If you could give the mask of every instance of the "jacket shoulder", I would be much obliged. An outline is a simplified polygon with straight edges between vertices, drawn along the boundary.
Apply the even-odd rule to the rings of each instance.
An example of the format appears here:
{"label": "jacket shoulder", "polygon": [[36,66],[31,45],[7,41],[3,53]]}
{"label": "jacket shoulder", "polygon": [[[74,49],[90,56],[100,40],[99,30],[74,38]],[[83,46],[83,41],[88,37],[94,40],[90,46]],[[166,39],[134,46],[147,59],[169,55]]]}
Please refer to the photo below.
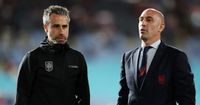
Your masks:
{"label": "jacket shoulder", "polygon": [[76,56],[80,56],[83,57],[83,54],[79,51],[72,48],[70,48],[69,50],[69,54],[70,53]]}
{"label": "jacket shoulder", "polygon": [[139,48],[138,46],[137,48],[130,50],[124,53],[124,55],[123,55],[126,60],[130,59],[133,55]]}
{"label": "jacket shoulder", "polygon": [[35,55],[36,53],[36,55],[40,53],[41,53],[42,49],[39,47],[36,48],[29,51],[27,52],[31,54],[31,55]]}
{"label": "jacket shoulder", "polygon": [[177,54],[184,54],[185,56],[185,52],[180,49],[179,49],[176,47],[168,45],[165,45],[168,53]]}

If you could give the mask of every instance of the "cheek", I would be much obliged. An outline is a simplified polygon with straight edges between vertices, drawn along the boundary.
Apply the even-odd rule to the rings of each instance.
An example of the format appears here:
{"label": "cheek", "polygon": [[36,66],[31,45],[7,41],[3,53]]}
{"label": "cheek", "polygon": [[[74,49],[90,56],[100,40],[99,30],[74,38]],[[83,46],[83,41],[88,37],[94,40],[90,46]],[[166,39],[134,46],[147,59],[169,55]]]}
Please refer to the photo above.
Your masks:
{"label": "cheek", "polygon": [[53,40],[54,38],[56,35],[56,34],[55,30],[49,30],[48,32],[48,36],[52,38]]}
{"label": "cheek", "polygon": [[154,32],[158,32],[159,28],[157,25],[153,25],[150,27],[150,31],[154,33]]}
{"label": "cheek", "polygon": [[54,34],[58,33],[57,30],[53,29],[49,30],[49,33],[54,35]]}
{"label": "cheek", "polygon": [[64,30],[64,34],[67,36],[69,32],[69,28],[68,28]]}

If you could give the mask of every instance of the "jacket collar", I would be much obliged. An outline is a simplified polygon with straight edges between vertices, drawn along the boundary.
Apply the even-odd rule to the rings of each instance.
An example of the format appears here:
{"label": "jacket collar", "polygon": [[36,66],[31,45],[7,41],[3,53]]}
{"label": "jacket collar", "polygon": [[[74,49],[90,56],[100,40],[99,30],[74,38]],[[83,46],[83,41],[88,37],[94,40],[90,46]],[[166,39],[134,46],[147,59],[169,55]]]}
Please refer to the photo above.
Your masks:
{"label": "jacket collar", "polygon": [[41,43],[40,47],[45,50],[53,53],[57,53],[66,51],[70,48],[68,43],[67,42],[64,44],[53,44],[49,42],[47,37],[45,37],[45,38]]}

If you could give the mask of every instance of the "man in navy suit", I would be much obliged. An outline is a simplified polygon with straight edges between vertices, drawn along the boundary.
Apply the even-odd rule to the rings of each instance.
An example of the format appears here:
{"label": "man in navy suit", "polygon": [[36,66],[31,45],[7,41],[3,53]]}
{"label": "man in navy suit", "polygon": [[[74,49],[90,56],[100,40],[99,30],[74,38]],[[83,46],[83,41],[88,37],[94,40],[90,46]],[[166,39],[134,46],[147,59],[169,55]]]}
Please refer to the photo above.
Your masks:
{"label": "man in navy suit", "polygon": [[157,10],[152,8],[148,8],[143,11],[139,18],[139,22],[138,26],[139,30],[139,36],[141,40],[141,46],[131,51],[124,53],[122,60],[121,73],[121,78],[120,82],[121,88],[119,92],[119,96],[117,105],[176,105],[177,102],[180,105],[195,105],[195,88],[194,83],[193,76],[190,65],[189,65],[187,57],[185,53],[173,47],[166,45],[161,39],[161,32],[164,30],[165,26],[164,20],[164,16],[161,12]]}

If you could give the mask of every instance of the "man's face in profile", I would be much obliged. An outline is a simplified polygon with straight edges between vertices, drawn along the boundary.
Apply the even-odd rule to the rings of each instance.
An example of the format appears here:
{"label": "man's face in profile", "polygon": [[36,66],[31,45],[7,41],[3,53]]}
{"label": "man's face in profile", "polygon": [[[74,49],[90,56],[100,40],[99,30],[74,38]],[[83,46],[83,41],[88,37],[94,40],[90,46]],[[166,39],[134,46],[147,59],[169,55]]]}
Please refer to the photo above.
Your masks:
{"label": "man's face in profile", "polygon": [[140,38],[145,41],[146,40],[151,40],[159,36],[160,36],[160,34],[164,28],[163,23],[163,21],[159,13],[156,11],[149,9],[145,10],[144,10],[140,16],[139,19],[138,27],[139,31]]}

